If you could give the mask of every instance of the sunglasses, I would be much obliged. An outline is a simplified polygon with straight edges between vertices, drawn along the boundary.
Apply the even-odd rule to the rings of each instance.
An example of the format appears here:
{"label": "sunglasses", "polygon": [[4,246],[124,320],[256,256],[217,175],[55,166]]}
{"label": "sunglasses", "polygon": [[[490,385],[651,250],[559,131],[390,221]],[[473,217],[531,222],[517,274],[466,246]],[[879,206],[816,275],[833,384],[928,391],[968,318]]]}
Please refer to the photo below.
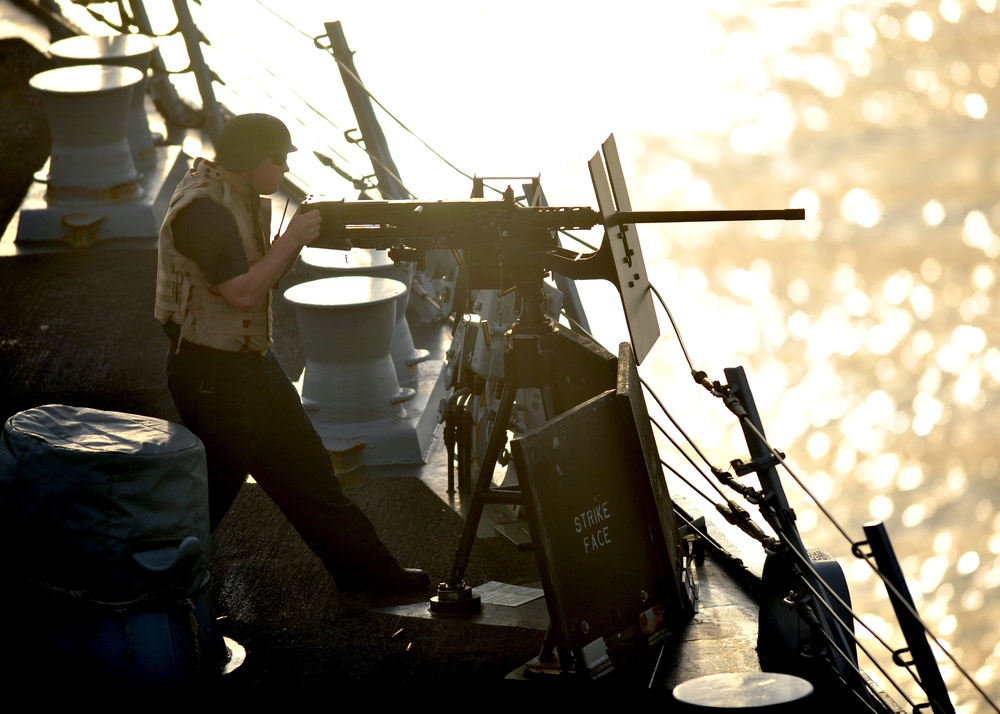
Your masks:
{"label": "sunglasses", "polygon": [[280,166],[284,165],[287,161],[287,153],[283,154],[279,154],[269,157],[275,166]]}

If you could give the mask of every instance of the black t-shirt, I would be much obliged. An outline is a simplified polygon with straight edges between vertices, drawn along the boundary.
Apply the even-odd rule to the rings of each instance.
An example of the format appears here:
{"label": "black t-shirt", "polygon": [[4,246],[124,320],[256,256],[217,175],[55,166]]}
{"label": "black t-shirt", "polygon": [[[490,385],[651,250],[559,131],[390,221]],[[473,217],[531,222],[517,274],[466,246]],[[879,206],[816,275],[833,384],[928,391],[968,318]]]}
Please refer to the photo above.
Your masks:
{"label": "black t-shirt", "polygon": [[216,285],[246,273],[249,266],[235,220],[226,208],[208,198],[198,198],[182,209],[172,221],[174,244],[179,253],[196,262],[202,269],[211,284]]}

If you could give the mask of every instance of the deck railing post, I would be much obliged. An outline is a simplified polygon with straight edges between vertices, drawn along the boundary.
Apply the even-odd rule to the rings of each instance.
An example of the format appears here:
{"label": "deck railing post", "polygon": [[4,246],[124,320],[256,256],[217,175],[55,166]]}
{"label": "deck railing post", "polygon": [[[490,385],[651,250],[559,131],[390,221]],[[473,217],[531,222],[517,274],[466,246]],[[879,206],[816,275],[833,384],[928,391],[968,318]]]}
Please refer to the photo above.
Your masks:
{"label": "deck railing post", "polygon": [[935,714],[954,714],[955,710],[951,702],[947,689],[928,641],[925,628],[916,612],[914,603],[884,524],[879,521],[867,522],[863,527],[872,556],[885,582],[889,597],[909,650],[910,656],[919,676],[921,685]]}
{"label": "deck railing post", "polygon": [[348,45],[340,21],[325,23],[333,54],[338,64],[344,85],[359,123],[359,127],[364,141],[364,147],[371,159],[378,182],[378,187],[383,198],[387,200],[404,200],[412,196],[402,183],[398,170],[390,154],[386,139],[372,107],[370,96],[361,81],[353,62],[353,54]]}

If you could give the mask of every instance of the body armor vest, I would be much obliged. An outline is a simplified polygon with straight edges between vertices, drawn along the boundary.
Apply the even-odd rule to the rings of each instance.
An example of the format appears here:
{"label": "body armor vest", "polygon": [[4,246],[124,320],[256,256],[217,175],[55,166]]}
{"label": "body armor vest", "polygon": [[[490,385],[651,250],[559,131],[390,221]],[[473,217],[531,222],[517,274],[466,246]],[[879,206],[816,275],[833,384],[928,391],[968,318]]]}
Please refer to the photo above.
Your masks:
{"label": "body armor vest", "polygon": [[175,246],[171,223],[179,211],[197,198],[209,198],[228,210],[235,220],[249,265],[261,259],[268,248],[267,234],[270,226],[270,202],[266,200],[260,202],[258,230],[248,201],[251,197],[242,190],[247,184],[242,178],[209,161],[199,158],[174,192],[160,231],[155,306],[155,316],[162,323],[173,322],[180,326],[180,339],[203,346],[230,352],[264,352],[271,347],[271,292],[245,312],[229,303],[208,280],[204,272],[197,263],[178,252]]}

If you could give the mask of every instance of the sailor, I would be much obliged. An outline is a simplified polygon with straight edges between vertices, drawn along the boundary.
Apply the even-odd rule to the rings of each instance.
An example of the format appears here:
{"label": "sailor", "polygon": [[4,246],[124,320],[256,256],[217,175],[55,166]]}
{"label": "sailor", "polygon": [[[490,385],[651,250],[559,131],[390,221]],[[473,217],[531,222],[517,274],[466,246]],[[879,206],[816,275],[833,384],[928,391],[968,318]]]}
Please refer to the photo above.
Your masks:
{"label": "sailor", "polygon": [[371,522],[343,493],[330,458],[301,403],[298,394],[272,350],[271,291],[305,247],[319,236],[319,211],[297,212],[281,235],[270,241],[270,203],[259,196],[276,192],[287,168],[287,154],[296,150],[285,124],[266,114],[244,114],[225,122],[218,139],[215,162],[199,157],[174,192],[159,235],[155,314],[171,341],[167,367],[168,386],[181,419],[204,443],[208,465],[210,518],[212,530],[222,521],[249,473],[277,505],[343,589],[425,590],[431,584],[426,572],[401,567],[379,539]]}

